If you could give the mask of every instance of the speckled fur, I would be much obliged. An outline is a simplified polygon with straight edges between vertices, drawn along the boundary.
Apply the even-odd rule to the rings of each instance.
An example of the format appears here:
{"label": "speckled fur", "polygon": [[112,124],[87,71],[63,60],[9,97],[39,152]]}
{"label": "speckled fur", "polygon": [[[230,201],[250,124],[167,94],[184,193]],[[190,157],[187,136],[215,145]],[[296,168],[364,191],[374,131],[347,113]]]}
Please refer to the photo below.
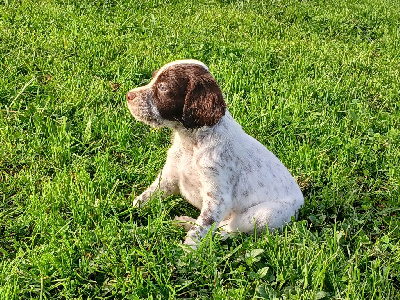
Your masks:
{"label": "speckled fur", "polygon": [[[146,202],[156,190],[162,191],[164,197],[177,193],[201,211],[197,221],[185,216],[177,217],[177,220],[189,222],[190,226],[184,226],[188,231],[184,244],[193,245],[206,234],[214,223],[225,232],[239,232],[252,233],[256,230],[265,230],[266,226],[271,230],[280,228],[289,222],[304,202],[302,193],[297,183],[283,164],[266,147],[243,131],[241,127],[231,116],[219,99],[216,105],[223,105],[223,111],[213,125],[196,124],[187,128],[179,115],[167,120],[162,117],[164,106],[156,103],[160,103],[157,92],[162,74],[173,73],[174,68],[181,68],[180,76],[194,77],[190,74],[195,71],[199,80],[201,76],[210,76],[208,69],[203,63],[193,60],[184,60],[170,63],[159,69],[148,85],[130,91],[127,95],[129,108],[134,117],[154,127],[165,126],[173,129],[173,143],[168,152],[166,162],[161,172],[151,186],[135,199],[134,205]],[[190,92],[186,86],[176,88],[184,91],[185,99],[167,99],[181,102],[184,106],[186,101],[198,101],[198,107],[211,107],[214,103],[202,103],[202,101],[215,101],[204,99],[186,99]],[[204,120],[196,116],[191,116],[197,120]],[[179,104],[175,111],[181,111]],[[169,78],[162,78],[168,82]],[[216,92],[214,87],[211,92]]]}

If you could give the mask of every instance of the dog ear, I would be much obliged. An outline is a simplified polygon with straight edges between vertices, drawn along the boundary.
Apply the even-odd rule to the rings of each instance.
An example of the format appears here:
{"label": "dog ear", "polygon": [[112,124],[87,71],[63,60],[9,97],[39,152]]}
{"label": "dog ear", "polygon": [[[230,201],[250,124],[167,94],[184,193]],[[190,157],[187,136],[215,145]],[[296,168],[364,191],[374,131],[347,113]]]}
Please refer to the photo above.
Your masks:
{"label": "dog ear", "polygon": [[204,126],[212,126],[216,124],[225,113],[226,109],[226,105],[221,91],[215,79],[209,74],[203,74],[200,76],[192,76],[189,80],[183,109],[182,122],[185,128],[196,128]]}

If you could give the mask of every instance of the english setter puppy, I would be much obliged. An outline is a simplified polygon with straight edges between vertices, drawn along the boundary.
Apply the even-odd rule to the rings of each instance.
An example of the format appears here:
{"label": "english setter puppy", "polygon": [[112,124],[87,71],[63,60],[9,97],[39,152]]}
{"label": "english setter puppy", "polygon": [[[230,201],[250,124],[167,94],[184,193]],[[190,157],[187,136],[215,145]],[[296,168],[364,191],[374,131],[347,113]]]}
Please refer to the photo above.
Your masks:
{"label": "english setter puppy", "polygon": [[290,221],[304,203],[302,192],[292,175],[277,157],[258,141],[244,132],[241,127],[232,117],[228,111],[220,88],[204,63],[194,60],[179,60],[167,64],[155,71],[149,84],[130,90],[126,96],[129,110],[136,119],[154,127],[170,127],[173,132],[173,143],[168,151],[165,165],[153,183],[139,196],[134,201],[134,206],[146,202],[157,190],[162,192],[163,198],[177,193],[201,211],[197,220],[185,216],[175,218],[185,223],[184,228],[188,231],[184,243],[193,246],[206,234],[214,223],[225,232],[237,232],[252,233],[256,230],[275,229],[280,228]]}

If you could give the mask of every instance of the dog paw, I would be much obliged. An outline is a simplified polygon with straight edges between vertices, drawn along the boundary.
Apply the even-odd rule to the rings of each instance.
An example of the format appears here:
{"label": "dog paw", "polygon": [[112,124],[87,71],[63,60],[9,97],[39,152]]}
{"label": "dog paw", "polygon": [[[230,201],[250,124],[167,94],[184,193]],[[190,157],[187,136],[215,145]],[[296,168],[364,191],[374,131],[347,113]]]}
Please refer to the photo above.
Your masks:
{"label": "dog paw", "polygon": [[194,224],[195,226],[195,222],[196,220],[190,217],[186,216],[177,216],[174,218],[174,222],[175,220],[177,226],[183,227],[186,230],[184,231],[189,231]]}
{"label": "dog paw", "polygon": [[187,251],[193,251],[197,249],[200,242],[199,240],[194,238],[190,236],[187,236],[184,242],[185,249],[187,249]]}
{"label": "dog paw", "polygon": [[135,198],[132,204],[133,207],[139,207],[141,201],[141,197],[139,196]]}

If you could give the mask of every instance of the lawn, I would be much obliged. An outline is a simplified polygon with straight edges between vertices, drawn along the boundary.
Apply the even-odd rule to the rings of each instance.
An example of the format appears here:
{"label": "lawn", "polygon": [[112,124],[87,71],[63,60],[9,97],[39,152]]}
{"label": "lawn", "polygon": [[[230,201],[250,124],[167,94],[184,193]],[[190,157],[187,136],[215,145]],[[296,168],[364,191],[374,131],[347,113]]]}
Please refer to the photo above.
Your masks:
{"label": "lawn", "polygon": [[[171,299],[178,298],[225,299],[400,299],[400,2],[396,0],[352,0],[176,1],[0,0],[0,299]],[[242,235],[223,241],[208,234],[197,251],[185,255],[181,245],[185,232],[172,223],[174,216],[183,214],[195,216],[199,213],[179,197],[170,197],[162,201],[156,197],[145,208],[132,208],[132,202],[155,178],[165,159],[171,133],[166,129],[154,130],[134,120],[127,108],[124,95],[129,89],[147,83],[153,71],[169,61],[192,57],[206,63],[222,88],[230,112],[246,131],[264,144],[279,157],[299,182],[305,196],[305,204],[298,219],[280,232],[252,236]]]}

